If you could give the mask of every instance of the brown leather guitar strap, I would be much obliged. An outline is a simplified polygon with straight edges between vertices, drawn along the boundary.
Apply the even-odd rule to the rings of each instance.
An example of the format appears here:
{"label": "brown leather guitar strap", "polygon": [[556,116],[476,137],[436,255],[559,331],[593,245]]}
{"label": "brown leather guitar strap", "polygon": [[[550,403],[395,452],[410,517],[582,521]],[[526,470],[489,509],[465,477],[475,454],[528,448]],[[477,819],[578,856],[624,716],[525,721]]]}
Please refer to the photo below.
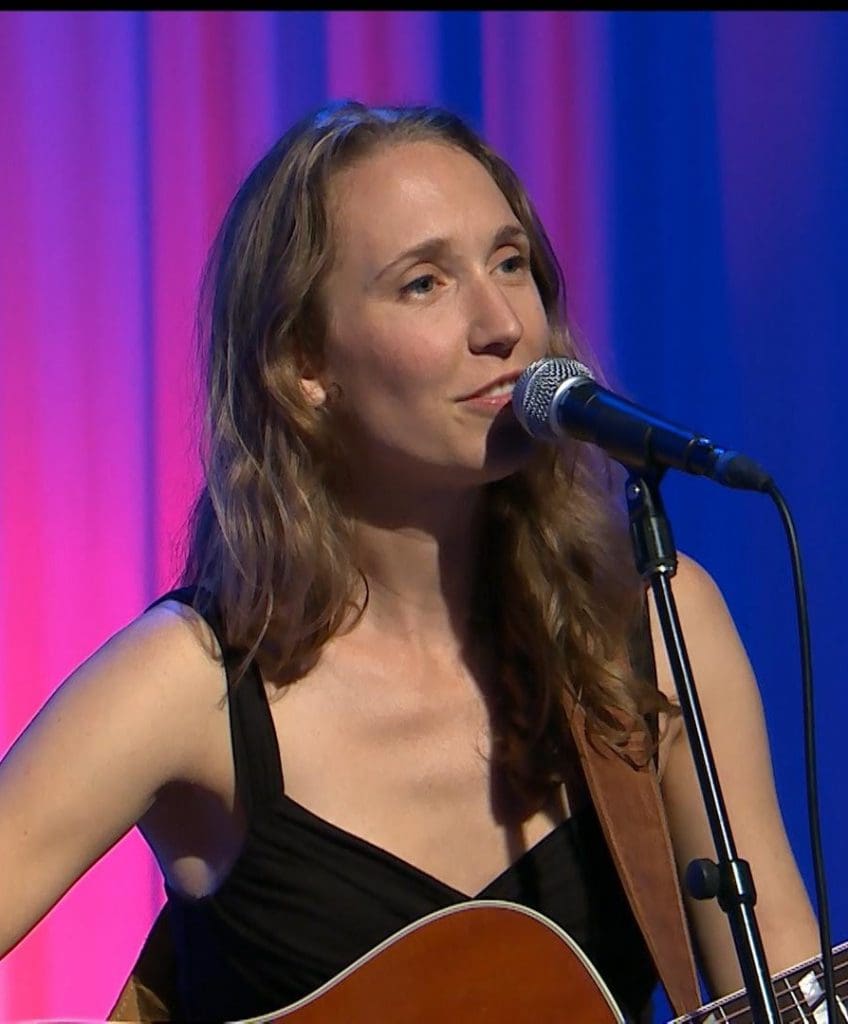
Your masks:
{"label": "brown leather guitar strap", "polygon": [[702,1006],[692,945],[686,918],[666,819],[653,760],[638,769],[600,744],[596,745],[586,736],[584,709],[575,704],[570,710],[572,733],[595,808],[625,892],[653,959],[669,1001],[678,1015],[690,1013]]}

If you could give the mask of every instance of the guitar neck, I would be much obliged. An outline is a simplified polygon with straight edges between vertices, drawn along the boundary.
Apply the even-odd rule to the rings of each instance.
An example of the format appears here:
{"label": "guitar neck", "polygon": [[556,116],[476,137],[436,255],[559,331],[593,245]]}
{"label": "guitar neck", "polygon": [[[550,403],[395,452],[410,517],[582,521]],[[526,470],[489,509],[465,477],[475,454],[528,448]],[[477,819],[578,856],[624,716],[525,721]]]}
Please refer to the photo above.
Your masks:
{"label": "guitar neck", "polygon": [[[780,1018],[786,1024],[828,1024],[821,957],[815,957],[773,977],[772,981]],[[739,992],[706,1005],[691,1015],[677,1018],[670,1024],[724,1024],[729,1021],[735,1024],[755,1024],[747,992]],[[841,996],[848,993],[848,941],[833,949],[834,981],[843,1020],[848,1022],[848,1013],[843,1005]]]}

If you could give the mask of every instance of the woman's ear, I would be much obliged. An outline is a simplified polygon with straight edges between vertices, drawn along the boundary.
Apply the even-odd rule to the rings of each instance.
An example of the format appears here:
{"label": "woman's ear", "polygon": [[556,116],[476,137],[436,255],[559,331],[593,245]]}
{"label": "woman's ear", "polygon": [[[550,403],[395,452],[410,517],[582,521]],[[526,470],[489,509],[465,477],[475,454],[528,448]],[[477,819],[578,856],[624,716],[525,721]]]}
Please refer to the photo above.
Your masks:
{"label": "woman's ear", "polygon": [[307,376],[301,375],[299,381],[301,389],[309,405],[315,408],[319,408],[325,404],[327,399],[327,392],[320,380],[317,376]]}
{"label": "woman's ear", "polygon": [[303,345],[298,341],[295,346],[297,371],[299,375],[299,382],[301,390],[309,405],[315,408],[319,408],[327,402],[327,390],[322,382],[321,368],[318,361],[314,356],[307,354]]}

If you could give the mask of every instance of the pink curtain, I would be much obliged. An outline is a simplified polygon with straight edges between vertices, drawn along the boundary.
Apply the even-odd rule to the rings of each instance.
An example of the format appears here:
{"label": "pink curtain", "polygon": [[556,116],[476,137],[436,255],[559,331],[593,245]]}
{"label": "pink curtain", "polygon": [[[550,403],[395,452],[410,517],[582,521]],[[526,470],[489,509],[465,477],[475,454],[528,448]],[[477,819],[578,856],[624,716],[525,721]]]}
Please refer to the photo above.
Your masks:
{"label": "pink curtain", "polygon": [[[199,480],[194,315],[203,258],[237,185],[264,151],[296,118],[329,99],[443,103],[464,115],[517,167],[541,212],[563,265],[575,326],[638,400],[752,455],[775,473],[795,511],[805,557],[817,678],[822,766],[841,748],[846,704],[842,576],[848,474],[844,471],[845,291],[848,155],[848,15],[842,12],[306,11],[11,11],[0,13],[0,752],[5,753],[63,678],[176,580],[186,517]],[[799,676],[787,554],[770,508],[678,475],[666,488],[678,545],[700,559],[722,584],[760,678],[788,832],[809,886],[811,881],[801,742]],[[133,831],[108,852],[0,964],[0,1020],[106,1016],[163,898],[161,879],[148,849]],[[839,770],[820,772],[826,847],[838,872],[848,826]],[[848,937],[848,888],[831,885],[834,941]],[[15,889],[15,877],[3,877],[4,898]]]}
{"label": "pink curtain", "polygon": [[[198,479],[193,321],[202,261],[229,200],[255,160],[292,119],[328,98],[351,96],[377,102],[422,102],[447,100],[439,56],[452,27],[439,12],[150,12],[12,12],[0,14],[0,115],[4,151],[0,167],[0,557],[0,750],[6,750],[62,679],[175,579],[184,522]],[[528,155],[527,147],[552,115],[564,126],[534,179],[559,240],[582,245],[597,223],[598,200],[592,198],[596,135],[588,149],[568,144],[587,128],[579,99],[598,90],[590,59],[561,62],[560,44],[573,50],[596,31],[592,18],[567,14],[487,14],[483,16],[484,53],[467,53],[468,75],[484,63],[486,125],[495,143]],[[101,859],[0,965],[0,1018],[106,1015],[163,896],[157,868],[139,835],[132,833]],[[598,336],[603,319],[598,257],[580,270],[586,317]],[[502,89],[518,68],[524,117],[516,118],[516,96]],[[323,60],[322,83],[301,58],[304,45]],[[520,59],[542,45],[542,63]]]}

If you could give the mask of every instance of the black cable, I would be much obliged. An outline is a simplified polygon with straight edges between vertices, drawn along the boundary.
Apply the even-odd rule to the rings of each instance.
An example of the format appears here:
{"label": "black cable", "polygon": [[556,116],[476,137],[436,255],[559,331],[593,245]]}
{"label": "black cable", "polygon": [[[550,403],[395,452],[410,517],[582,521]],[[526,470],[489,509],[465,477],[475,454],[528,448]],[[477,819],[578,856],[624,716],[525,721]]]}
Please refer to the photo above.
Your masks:
{"label": "black cable", "polygon": [[816,760],[812,667],[808,615],[800,552],[793,520],[787,504],[772,480],[763,490],[774,500],[782,520],[790,548],[798,623],[801,661],[804,717],[805,760],[809,822],[818,914],[826,1002],[829,1021],[833,1024],[841,1019],[837,1008],[824,863],[821,839]]}

